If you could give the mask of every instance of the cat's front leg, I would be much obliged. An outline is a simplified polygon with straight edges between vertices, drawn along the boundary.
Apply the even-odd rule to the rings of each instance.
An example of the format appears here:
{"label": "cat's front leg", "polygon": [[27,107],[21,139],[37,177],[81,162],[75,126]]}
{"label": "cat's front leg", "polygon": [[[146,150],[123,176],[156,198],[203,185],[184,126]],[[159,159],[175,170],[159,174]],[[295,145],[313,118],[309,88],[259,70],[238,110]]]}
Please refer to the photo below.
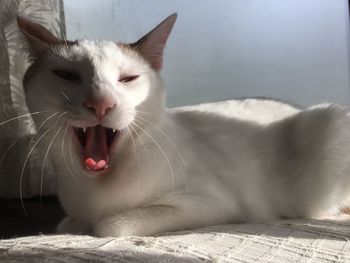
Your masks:
{"label": "cat's front leg", "polygon": [[57,233],[60,234],[88,234],[89,232],[89,227],[82,223],[72,219],[69,217],[67,217],[62,220],[62,222],[58,225],[57,229]]}
{"label": "cat's front leg", "polygon": [[127,236],[149,236],[164,232],[177,230],[195,226],[197,224],[182,212],[176,208],[168,206],[152,206],[145,208],[139,208],[116,214],[108,216],[101,220],[97,224],[93,229],[93,234],[100,237],[112,236],[116,237]]}

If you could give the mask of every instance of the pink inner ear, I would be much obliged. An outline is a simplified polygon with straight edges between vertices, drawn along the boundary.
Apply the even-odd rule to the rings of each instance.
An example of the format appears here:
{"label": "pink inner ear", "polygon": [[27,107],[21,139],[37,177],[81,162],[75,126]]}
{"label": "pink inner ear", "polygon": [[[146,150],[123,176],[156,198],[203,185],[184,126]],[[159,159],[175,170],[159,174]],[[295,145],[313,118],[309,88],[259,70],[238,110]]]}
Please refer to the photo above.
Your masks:
{"label": "pink inner ear", "polygon": [[154,69],[158,71],[162,68],[163,53],[166,42],[169,36],[174,24],[176,20],[177,15],[173,14],[167,18],[150,32],[130,46],[135,48],[149,63]]}
{"label": "pink inner ear", "polygon": [[162,69],[162,63],[163,65],[162,61],[156,61],[151,65],[156,71],[157,69],[157,71]]}
{"label": "pink inner ear", "polygon": [[153,40],[152,38],[149,42],[145,42],[139,49],[140,54],[146,59],[155,70],[159,70],[162,68],[163,54],[164,46],[165,48],[166,39],[165,37],[159,38],[155,38],[155,36]]}

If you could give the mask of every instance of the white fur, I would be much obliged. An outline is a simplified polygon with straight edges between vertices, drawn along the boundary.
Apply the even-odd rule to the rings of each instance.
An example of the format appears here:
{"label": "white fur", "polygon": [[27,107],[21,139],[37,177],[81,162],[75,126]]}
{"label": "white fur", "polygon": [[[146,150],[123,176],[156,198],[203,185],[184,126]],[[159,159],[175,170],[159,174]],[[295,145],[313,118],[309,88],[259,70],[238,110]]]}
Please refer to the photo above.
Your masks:
{"label": "white fur", "polygon": [[[53,129],[46,138],[46,147],[55,132],[61,128],[58,138],[54,141],[50,156],[55,165],[59,198],[69,217],[59,225],[59,232],[85,232],[100,236],[152,235],[162,232],[192,228],[214,224],[245,221],[269,220],[284,217],[316,217],[337,212],[344,205],[349,205],[349,133],[350,123],[347,111],[337,106],[323,105],[301,111],[285,104],[271,101],[250,100],[213,103],[168,110],[164,108],[165,94],[161,78],[140,56],[111,42],[82,41],[71,48],[61,48],[42,58],[25,84],[28,106],[32,112],[49,109],[55,112],[67,112],[55,125],[49,121],[46,126]],[[112,96],[118,105],[101,124],[110,128],[121,129],[129,128],[132,138],[125,131],[113,151],[110,171],[100,180],[91,179],[81,160],[79,145],[69,127],[65,135],[66,124],[82,127],[98,124],[95,116],[81,105],[89,91]],[[61,67],[78,71],[84,81],[78,84],[71,84],[57,78],[50,70]],[[141,75],[135,82],[123,84],[117,82],[118,76],[125,73]],[[39,114],[34,117],[39,126],[45,118]],[[142,118],[143,126],[136,118]]]}

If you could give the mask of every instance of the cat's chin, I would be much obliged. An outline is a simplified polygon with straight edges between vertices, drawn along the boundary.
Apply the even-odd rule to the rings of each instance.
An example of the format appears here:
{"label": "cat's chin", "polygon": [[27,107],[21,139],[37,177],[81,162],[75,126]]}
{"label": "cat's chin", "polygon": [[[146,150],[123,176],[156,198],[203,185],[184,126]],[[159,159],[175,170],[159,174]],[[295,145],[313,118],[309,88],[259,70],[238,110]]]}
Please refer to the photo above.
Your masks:
{"label": "cat's chin", "polygon": [[72,126],[73,132],[77,140],[81,150],[81,159],[83,167],[92,175],[97,176],[102,173],[107,171],[109,169],[110,155],[110,151],[117,143],[121,133],[119,130],[115,130],[110,128],[99,125],[84,128],[76,127]]}

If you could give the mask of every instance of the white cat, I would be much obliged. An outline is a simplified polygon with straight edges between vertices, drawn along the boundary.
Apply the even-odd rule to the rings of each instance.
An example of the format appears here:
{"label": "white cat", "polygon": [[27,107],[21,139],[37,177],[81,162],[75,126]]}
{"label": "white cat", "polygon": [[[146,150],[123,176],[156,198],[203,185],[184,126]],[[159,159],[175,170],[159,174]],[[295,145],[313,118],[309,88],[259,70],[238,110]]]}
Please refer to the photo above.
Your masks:
{"label": "white cat", "polygon": [[[89,233],[99,236],[155,235],[161,232],[194,228],[213,224],[301,217],[312,218],[338,213],[343,207],[349,205],[350,124],[348,111],[334,105],[322,105],[301,111],[289,106],[273,102],[257,102],[253,100],[214,103],[169,110],[165,108],[165,96],[164,85],[159,73],[162,67],[163,49],[176,19],[176,14],[172,14],[154,29],[134,44],[119,44],[109,41],[96,41],[80,40],[73,42],[58,39],[41,26],[23,17],[18,18],[19,26],[29,42],[29,54],[33,62],[23,79],[28,106],[39,128],[38,138],[43,140],[55,167],[59,199],[68,216],[58,227],[58,232]],[[257,104],[264,118],[246,110],[246,103]],[[271,118],[265,111],[272,113]],[[243,107],[246,111],[237,110]]]}

